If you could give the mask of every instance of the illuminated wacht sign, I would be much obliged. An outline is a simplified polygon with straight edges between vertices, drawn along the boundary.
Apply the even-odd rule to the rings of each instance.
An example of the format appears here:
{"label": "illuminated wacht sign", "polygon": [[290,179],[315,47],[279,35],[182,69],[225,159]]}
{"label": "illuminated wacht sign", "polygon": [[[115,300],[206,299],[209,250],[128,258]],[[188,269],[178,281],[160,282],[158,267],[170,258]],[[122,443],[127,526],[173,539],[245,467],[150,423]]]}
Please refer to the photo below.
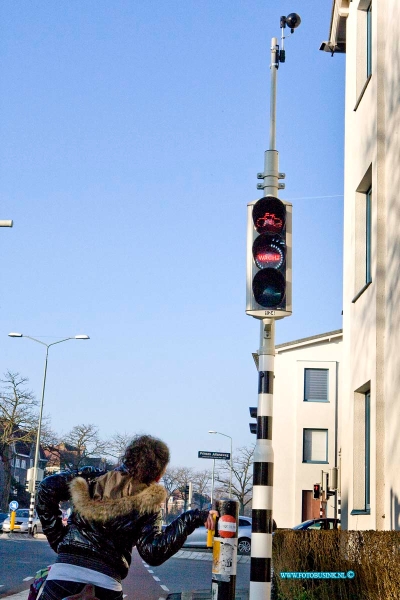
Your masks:
{"label": "illuminated wacht sign", "polygon": [[256,238],[253,244],[253,257],[256,264],[259,269],[263,269],[269,267],[279,269],[283,264],[285,260],[285,246],[281,237],[276,235],[274,236],[266,234],[262,234]]}

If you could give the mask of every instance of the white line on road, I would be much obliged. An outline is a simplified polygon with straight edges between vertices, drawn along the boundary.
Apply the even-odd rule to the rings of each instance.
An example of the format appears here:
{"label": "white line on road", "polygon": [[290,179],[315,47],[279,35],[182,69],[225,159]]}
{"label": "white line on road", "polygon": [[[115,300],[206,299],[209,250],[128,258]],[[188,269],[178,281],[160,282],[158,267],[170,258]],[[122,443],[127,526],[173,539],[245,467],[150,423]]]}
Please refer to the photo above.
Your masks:
{"label": "white line on road", "polygon": [[159,578],[153,575],[154,580],[159,582],[161,580]]}
{"label": "white line on road", "polygon": [[154,573],[154,571],[149,569],[148,568],[148,573]]}
{"label": "white line on road", "polygon": [[25,578],[24,577],[23,581],[28,581],[32,579],[34,579],[34,578],[33,576],[30,576]]}
{"label": "white line on road", "polygon": [[165,591],[168,592],[169,590],[170,589],[166,587],[168,586],[162,585],[160,583],[160,587]]}

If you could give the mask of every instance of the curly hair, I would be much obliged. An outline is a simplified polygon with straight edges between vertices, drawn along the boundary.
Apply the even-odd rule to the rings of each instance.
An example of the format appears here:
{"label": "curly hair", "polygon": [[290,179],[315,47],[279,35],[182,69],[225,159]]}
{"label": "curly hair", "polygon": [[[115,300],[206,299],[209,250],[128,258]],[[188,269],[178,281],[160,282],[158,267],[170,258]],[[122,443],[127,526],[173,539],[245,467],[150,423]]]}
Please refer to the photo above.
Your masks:
{"label": "curly hair", "polygon": [[133,478],[142,483],[149,484],[157,480],[163,473],[170,459],[170,454],[168,446],[159,439],[148,435],[137,435],[127,447],[124,454],[123,463]]}

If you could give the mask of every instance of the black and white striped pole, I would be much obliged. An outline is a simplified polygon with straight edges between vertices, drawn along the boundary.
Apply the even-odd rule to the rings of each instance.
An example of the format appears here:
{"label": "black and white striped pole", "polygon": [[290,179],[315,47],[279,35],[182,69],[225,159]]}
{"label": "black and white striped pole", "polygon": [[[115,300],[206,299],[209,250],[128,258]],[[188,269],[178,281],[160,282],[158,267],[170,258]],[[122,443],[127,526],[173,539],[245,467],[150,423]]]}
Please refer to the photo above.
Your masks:
{"label": "black and white striped pole", "polygon": [[284,31],[287,25],[293,31],[302,22],[298,14],[292,13],[286,17],[281,17],[280,24],[282,33],[280,49],[276,37],[271,40],[271,81],[269,149],[265,153],[264,171],[256,176],[264,181],[256,186],[263,191],[264,198],[248,204],[247,254],[247,314],[261,320],[260,327],[260,347],[258,353],[258,383],[257,436],[253,461],[252,533],[250,576],[250,600],[269,600],[271,596],[272,539],[273,523],[273,479],[274,457],[272,442],[273,394],[275,343],[275,320],[292,315],[291,299],[291,205],[278,200],[278,190],[286,187],[278,181],[286,176],[279,172],[279,160],[276,148],[276,100],[277,72],[280,62],[285,62]]}

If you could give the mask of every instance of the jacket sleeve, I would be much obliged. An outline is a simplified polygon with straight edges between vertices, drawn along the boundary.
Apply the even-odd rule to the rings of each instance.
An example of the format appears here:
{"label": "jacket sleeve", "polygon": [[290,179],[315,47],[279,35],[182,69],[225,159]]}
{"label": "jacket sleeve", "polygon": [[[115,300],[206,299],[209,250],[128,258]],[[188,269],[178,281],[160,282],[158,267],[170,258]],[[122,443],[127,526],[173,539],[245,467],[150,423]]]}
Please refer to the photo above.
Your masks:
{"label": "jacket sleeve", "polygon": [[38,498],[36,508],[39,517],[42,524],[43,532],[45,534],[52,549],[57,552],[58,545],[65,535],[68,528],[62,524],[62,513],[59,507],[59,502],[70,499],[70,494],[68,484],[73,477],[72,473],[65,472],[54,475],[45,478],[41,483],[38,490]]}
{"label": "jacket sleeve", "polygon": [[136,545],[138,551],[143,560],[151,566],[159,566],[177,552],[182,546],[186,540],[188,535],[192,533],[196,528],[205,523],[209,510],[201,511],[197,509],[185,512],[176,519],[162,531],[161,528],[161,514],[154,514],[148,519],[142,527]]}

